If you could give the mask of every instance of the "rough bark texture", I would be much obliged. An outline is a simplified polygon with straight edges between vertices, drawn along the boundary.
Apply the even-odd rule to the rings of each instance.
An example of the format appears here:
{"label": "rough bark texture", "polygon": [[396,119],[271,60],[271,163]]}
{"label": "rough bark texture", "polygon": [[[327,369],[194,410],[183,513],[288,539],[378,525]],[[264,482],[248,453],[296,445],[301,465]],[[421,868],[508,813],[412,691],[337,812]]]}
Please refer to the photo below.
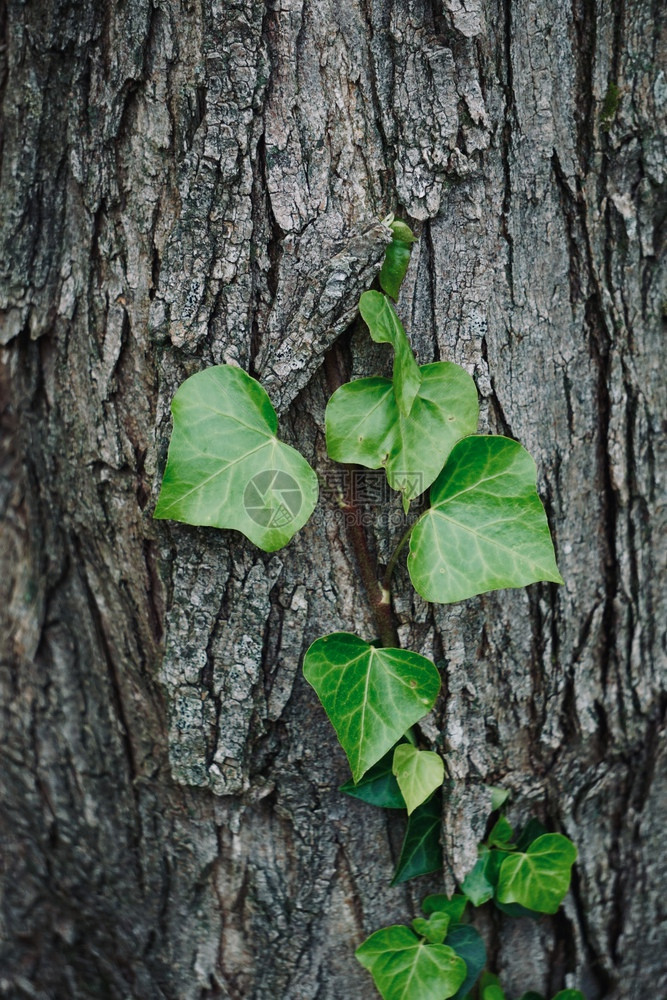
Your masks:
{"label": "rough bark texture", "polygon": [[[485,781],[512,788],[514,820],[535,814],[573,838],[581,852],[572,892],[557,919],[488,923],[493,966],[511,991],[579,986],[590,1000],[667,995],[664,844],[667,786],[665,722],[664,316],[665,79],[660,0],[427,0],[129,0],[114,4],[9,0],[0,15],[1,179],[2,479],[0,734],[0,997],[344,1000],[373,995],[371,980],[352,959],[353,948],[376,927],[411,917],[422,894],[443,884],[437,877],[393,889],[388,884],[402,830],[395,819],[338,794],[347,769],[331,728],[300,673],[300,657],[314,637],[339,628],[373,637],[372,618],[344,521],[326,492],[315,517],[286,550],[267,557],[235,535],[151,520],[170,429],[169,402],[182,378],[212,363],[237,363],[262,379],[282,414],[282,432],[326,476],[322,412],[328,393],[323,361],[337,336],[349,374],[370,374],[388,359],[352,322],[359,293],[371,283],[387,239],[377,220],[396,209],[421,233],[399,306],[421,361],[456,360],[476,377],[485,427],[518,437],[535,456],[566,586],[503,592],[442,609],[421,603],[400,571],[394,603],[401,641],[441,664],[446,692],[422,730],[443,753],[451,779],[442,826],[448,884],[471,866],[487,815]],[[400,529],[397,506],[368,527],[369,545],[383,564]]]}

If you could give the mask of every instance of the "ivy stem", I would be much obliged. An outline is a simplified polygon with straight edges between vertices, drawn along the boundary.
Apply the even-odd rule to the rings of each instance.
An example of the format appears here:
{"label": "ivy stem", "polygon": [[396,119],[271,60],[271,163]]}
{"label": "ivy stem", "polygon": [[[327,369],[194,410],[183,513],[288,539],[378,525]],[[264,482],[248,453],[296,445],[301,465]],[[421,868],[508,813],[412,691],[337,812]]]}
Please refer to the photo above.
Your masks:
{"label": "ivy stem", "polygon": [[[371,554],[359,507],[356,502],[354,484],[356,473],[356,467],[343,465],[350,473],[345,493],[340,502],[342,508],[345,513],[347,532],[358,562],[360,574],[372,611],[378,638],[383,647],[399,648],[400,644],[392,611],[390,592],[378,578],[377,565]],[[328,385],[332,393],[347,381],[343,371],[343,361],[340,348],[337,343],[325,358],[325,368]]]}
{"label": "ivy stem", "polygon": [[391,556],[382,579],[381,584],[383,592],[390,593],[391,581],[392,576],[397,563],[398,558],[402,550],[408,541],[414,528],[414,523],[409,525],[399,540]]}

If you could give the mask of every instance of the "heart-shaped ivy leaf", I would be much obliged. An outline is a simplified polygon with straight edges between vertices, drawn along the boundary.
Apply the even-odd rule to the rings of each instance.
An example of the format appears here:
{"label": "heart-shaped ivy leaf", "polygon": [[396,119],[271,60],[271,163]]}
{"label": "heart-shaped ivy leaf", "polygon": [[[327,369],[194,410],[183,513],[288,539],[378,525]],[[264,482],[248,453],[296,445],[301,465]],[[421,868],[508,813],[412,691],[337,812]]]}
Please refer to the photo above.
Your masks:
{"label": "heart-shaped ivy leaf", "polygon": [[339,462],[359,464],[372,469],[385,467],[389,486],[402,493],[404,501],[412,500],[430,486],[439,474],[456,442],[476,430],[479,411],[476,387],[471,377],[460,366],[446,362],[437,362],[419,368],[422,379],[408,416],[401,412],[390,380],[378,377],[360,379],[342,386],[330,397],[325,414],[327,449],[331,458]]}
{"label": "heart-shaped ivy leaf", "polygon": [[442,758],[436,753],[429,751],[421,751],[408,744],[401,744],[394,750],[393,765],[393,771],[406,804],[409,815],[430,796],[435,789],[441,787],[444,780],[444,764]]}
{"label": "heart-shaped ivy leaf", "polygon": [[411,534],[408,567],[415,590],[426,600],[442,603],[456,602],[491,590],[524,586],[537,581],[563,582],[556,565],[553,546],[544,509],[536,491],[536,468],[533,459],[521,445],[501,436],[470,436],[455,445],[444,468],[431,489],[431,508],[422,515]]}
{"label": "heart-shaped ivy leaf", "polygon": [[172,402],[173,430],[155,518],[239,530],[264,551],[273,551],[285,545],[310,517],[317,501],[318,487],[316,474],[296,450],[278,440],[276,414],[267,394],[257,381],[239,368],[223,365],[209,368],[190,377],[179,387]]}
{"label": "heart-shaped ivy leaf", "polygon": [[500,867],[496,893],[500,903],[517,903],[533,911],[552,914],[557,911],[569,887],[572,866],[577,856],[577,848],[568,838],[560,834],[546,834],[533,842],[524,853],[517,853],[506,855]]}
{"label": "heart-shaped ivy leaf", "polygon": [[303,670],[306,679],[315,690],[335,730],[348,759],[355,783],[403,736],[407,729],[421,718],[433,707],[440,688],[440,676],[432,661],[416,653],[399,649],[374,647],[355,635],[348,633],[334,633],[316,640],[306,653]]}
{"label": "heart-shaped ivy leaf", "polygon": [[431,944],[419,939],[410,929],[401,925],[394,925],[375,932],[356,951],[357,960],[370,972],[377,988],[384,1000],[445,1000],[455,994],[466,977],[466,963],[449,947],[442,944]]}
{"label": "heart-shaped ivy leaf", "polygon": [[439,944],[444,942],[450,922],[450,916],[442,912],[436,912],[428,920],[422,917],[419,917],[412,920],[412,929],[419,935],[425,938],[431,943]]}
{"label": "heart-shaped ivy leaf", "polygon": [[359,304],[360,313],[369,328],[372,339],[380,343],[390,343],[394,349],[393,385],[399,410],[406,416],[410,414],[412,406],[422,380],[422,376],[413,354],[405,331],[396,313],[385,296],[376,291],[369,291],[362,294]]}

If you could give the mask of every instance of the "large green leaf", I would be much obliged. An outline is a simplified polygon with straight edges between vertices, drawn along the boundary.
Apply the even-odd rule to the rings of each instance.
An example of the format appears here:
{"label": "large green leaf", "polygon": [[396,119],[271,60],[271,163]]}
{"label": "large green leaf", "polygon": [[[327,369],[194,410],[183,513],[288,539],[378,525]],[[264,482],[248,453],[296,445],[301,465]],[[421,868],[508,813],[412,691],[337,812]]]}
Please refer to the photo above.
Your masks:
{"label": "large green leaf", "polygon": [[309,518],[317,501],[318,490],[317,477],[304,458],[294,449],[278,440],[276,414],[267,394],[257,381],[239,368],[222,365],[209,368],[190,377],[179,387],[172,402],[173,430],[160,494],[154,516],[159,519],[170,519],[192,524],[239,530],[266,552],[283,547]]}
{"label": "large green leaf", "polygon": [[330,397],[325,414],[327,448],[331,458],[339,462],[359,464],[372,469],[385,467],[390,487],[401,492],[406,501],[413,499],[429,487],[441,471],[449,454],[458,440],[476,431],[479,411],[476,387],[471,377],[460,366],[447,362],[437,362],[420,367],[422,379],[408,416],[399,408],[391,381],[380,377],[360,379],[343,385]]}
{"label": "large green leaf", "polygon": [[401,744],[394,750],[393,765],[393,771],[406,804],[409,815],[430,796],[437,788],[442,786],[444,779],[444,764],[442,758],[437,754],[431,751],[421,751],[408,744]]}
{"label": "large green leaf", "polygon": [[340,791],[374,806],[391,809],[405,809],[406,805],[392,770],[393,760],[393,751],[391,751],[367,771],[357,784],[352,779],[341,786]]}
{"label": "large green leaf", "polygon": [[393,885],[442,869],[442,852],[440,842],[440,831],[442,819],[442,795],[438,792],[430,800],[418,807],[409,817],[398,863],[392,881]]}
{"label": "large green leaf", "polygon": [[420,385],[422,378],[403,327],[396,313],[386,297],[377,291],[369,291],[362,294],[359,304],[360,313],[368,326],[373,340],[382,343],[390,343],[394,349],[393,383],[397,402],[399,409],[405,416],[409,415]]}
{"label": "large green leaf", "polygon": [[470,436],[455,445],[443,470],[431,489],[431,508],[422,515],[411,534],[408,567],[414,587],[426,600],[442,603],[456,602],[494,589],[520,587],[538,581],[563,582],[557,568],[546,515],[536,491],[536,470],[534,461],[520,444],[500,436]]}
{"label": "large green leaf", "polygon": [[529,909],[542,913],[556,913],[569,887],[572,867],[577,855],[577,848],[568,838],[560,834],[546,834],[534,841],[524,853],[508,854],[501,863],[496,893],[500,903],[517,903]]}
{"label": "large green leaf", "polygon": [[445,1000],[455,994],[466,976],[466,963],[449,947],[442,944],[431,944],[419,938],[407,926],[395,925],[375,932],[356,951],[357,960],[372,974],[376,986],[384,1000]]}
{"label": "large green leaf", "polygon": [[351,633],[335,633],[316,640],[306,653],[303,670],[306,679],[315,689],[348,758],[355,783],[403,736],[407,729],[421,718],[433,707],[440,688],[440,676],[432,661],[414,652],[391,648],[376,648]]}

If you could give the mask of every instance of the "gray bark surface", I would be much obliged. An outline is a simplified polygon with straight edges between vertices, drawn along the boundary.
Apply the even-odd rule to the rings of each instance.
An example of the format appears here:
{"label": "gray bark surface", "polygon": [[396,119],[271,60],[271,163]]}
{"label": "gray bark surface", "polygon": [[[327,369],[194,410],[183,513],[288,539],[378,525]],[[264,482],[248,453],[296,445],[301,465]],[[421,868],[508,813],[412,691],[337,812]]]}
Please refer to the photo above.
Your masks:
{"label": "gray bark surface", "polygon": [[[285,550],[265,556],[235,534],[151,520],[170,432],[169,403],[183,377],[222,361],[240,365],[263,381],[281,415],[281,433],[325,476],[332,467],[324,446],[325,361],[337,337],[348,375],[372,374],[389,359],[354,322],[356,303],[380,265],[387,236],[377,221],[396,209],[420,234],[398,307],[422,364],[439,358],[460,363],[476,378],[484,428],[517,437],[534,455],[565,584],[500,592],[446,608],[422,603],[400,569],[394,605],[401,641],[441,665],[445,692],[421,731],[443,753],[450,778],[442,824],[446,886],[471,868],[488,813],[485,782],[512,789],[511,820],[536,815],[579,845],[576,879],[560,915],[538,921],[487,920],[491,962],[511,994],[578,986],[592,1000],[667,996],[664,835],[667,825],[664,373],[665,21],[659,1],[399,0],[129,0],[116,4],[8,0],[0,15],[1,182],[0,205],[1,476],[0,615],[0,998],[198,1000],[345,1000],[374,994],[352,951],[370,931],[414,917],[423,894],[444,888],[438,876],[389,888],[402,832],[399,821],[337,792],[348,771],[332,730],[299,668],[303,652],[315,637],[340,628],[373,638],[373,620],[345,523],[326,489],[314,518]],[[384,564],[401,529],[398,503],[367,527],[370,549]]]}

